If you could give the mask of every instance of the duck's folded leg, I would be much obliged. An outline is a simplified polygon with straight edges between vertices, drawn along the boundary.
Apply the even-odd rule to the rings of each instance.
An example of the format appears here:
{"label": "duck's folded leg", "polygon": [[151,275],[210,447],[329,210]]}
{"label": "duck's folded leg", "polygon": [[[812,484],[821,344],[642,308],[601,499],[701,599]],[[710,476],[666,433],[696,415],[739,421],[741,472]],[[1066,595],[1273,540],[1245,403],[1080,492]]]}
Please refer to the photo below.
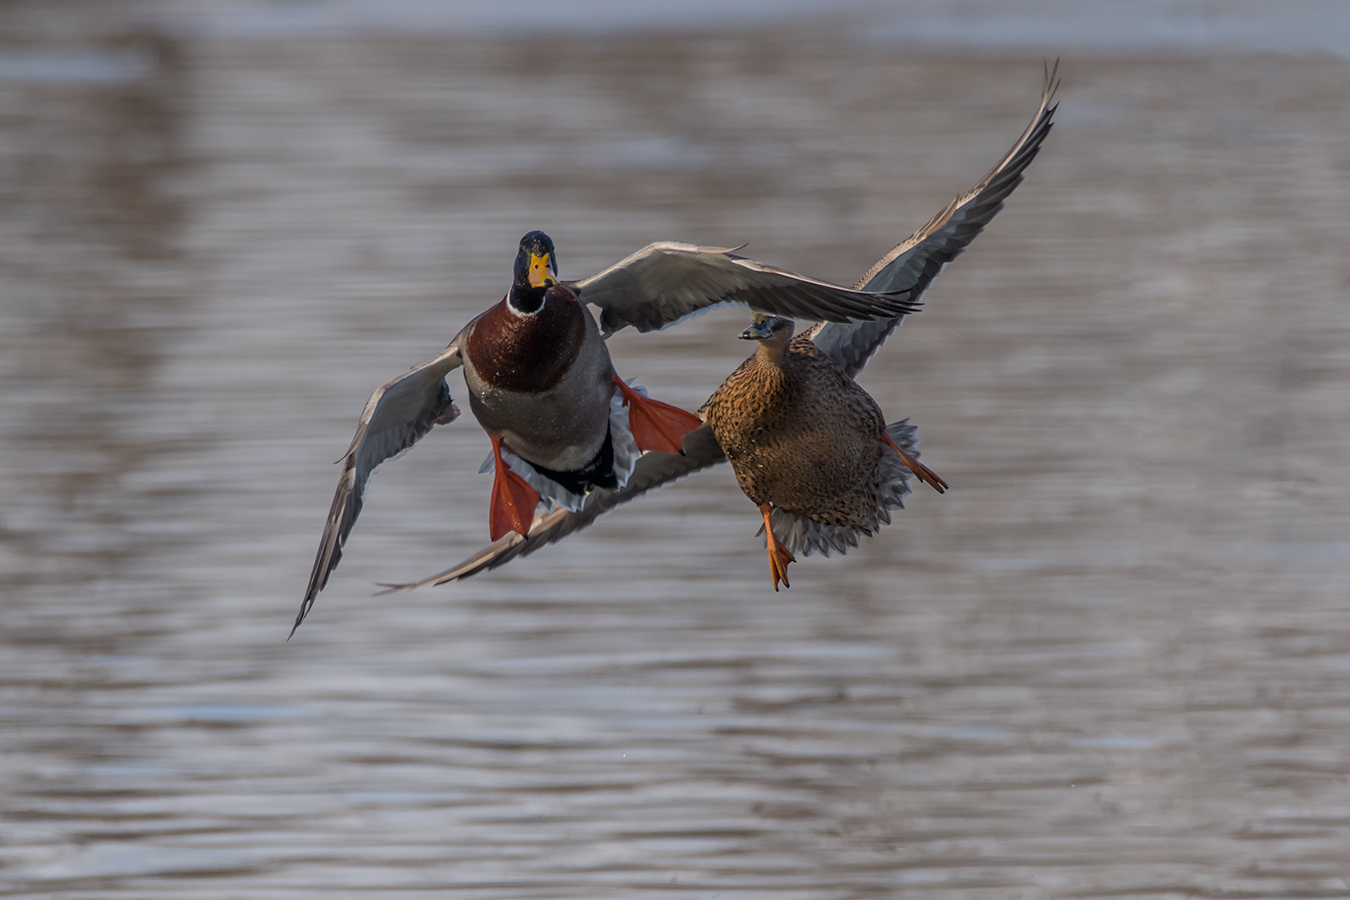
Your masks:
{"label": "duck's folded leg", "polygon": [[524,536],[528,533],[540,496],[522,477],[511,470],[501,457],[501,438],[497,435],[490,435],[495,463],[494,480],[491,496],[489,525],[491,538],[494,542],[512,530]]}
{"label": "duck's folded leg", "polygon": [[629,407],[629,426],[639,450],[651,450],[678,455],[682,450],[684,435],[703,425],[699,417],[677,407],[645,397],[631,388],[615,375],[612,382],[622,391],[624,405]]}
{"label": "duck's folded leg", "polygon": [[904,465],[911,470],[918,479],[928,484],[940,493],[944,493],[949,486],[943,479],[930,469],[919,462],[899,447],[887,433],[883,431],[882,440],[885,444],[895,451]]}
{"label": "duck's folded leg", "polygon": [[785,588],[791,588],[787,575],[787,565],[796,561],[794,556],[778,541],[773,531],[771,521],[772,505],[766,501],[758,506],[764,518],[767,548],[771,572],[771,578],[775,592],[778,592],[778,584],[780,580]]}

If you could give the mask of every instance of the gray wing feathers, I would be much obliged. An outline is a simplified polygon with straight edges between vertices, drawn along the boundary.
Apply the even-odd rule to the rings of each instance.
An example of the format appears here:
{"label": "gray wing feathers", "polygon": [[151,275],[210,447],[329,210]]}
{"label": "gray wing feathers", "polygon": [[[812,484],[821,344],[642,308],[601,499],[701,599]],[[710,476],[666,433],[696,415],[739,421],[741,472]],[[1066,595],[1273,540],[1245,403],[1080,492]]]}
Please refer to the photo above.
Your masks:
{"label": "gray wing feathers", "polygon": [[909,314],[917,309],[906,290],[880,293],[850,289],[811,279],[735,255],[732,250],[661,241],[647,247],[603,271],[573,285],[582,300],[601,309],[601,328],[606,336],[630,325],[643,332],[661,329],[697,313],[728,303],[742,303],[760,312],[806,320],[855,321]]}
{"label": "gray wing feathers", "polygon": [[685,435],[683,456],[659,453],[647,453],[639,459],[625,487],[617,491],[593,489],[580,510],[573,512],[557,509],[540,517],[532,526],[528,537],[512,533],[487,546],[473,556],[443,572],[419,582],[385,586],[392,590],[437,585],[469,577],[480,572],[496,568],[518,557],[527,555],[586,527],[602,514],[651,490],[722,462],[727,458],[713,436],[710,427],[706,424]]}
{"label": "gray wing feathers", "polygon": [[343,467],[303,602],[291,633],[302,622],[342,556],[343,546],[361,510],[367,481],[381,463],[404,452],[436,425],[450,422],[460,414],[451,398],[445,375],[460,364],[459,346],[455,343],[439,356],[376,390],[364,408],[354,437],[343,459]]}
{"label": "gray wing feathers", "polygon": [[[1054,69],[1047,69],[1040,106],[1030,124],[1004,157],[970,190],[953,200],[924,226],[881,258],[854,287],[875,292],[907,291],[910,298],[919,301],[941,270],[964,250],[1003,207],[1003,202],[1023,180],[1023,173],[1038,153],[1042,142],[1051,129],[1056,106],[1050,105],[1058,86],[1057,62]],[[902,322],[904,317],[851,324],[825,323],[816,328],[813,337],[818,347],[842,366],[850,376],[855,376]]]}
{"label": "gray wing feathers", "polygon": [[[1026,130],[1003,158],[969,191],[956,198],[925,225],[882,257],[851,291],[735,256],[734,251],[673,242],[655,243],[574,286],[583,300],[599,307],[605,336],[630,325],[644,332],[663,328],[685,317],[725,303],[741,302],[757,310],[787,317],[823,321],[811,331],[815,344],[854,378],[919,302],[936,275],[967,247],[1000,210],[1005,199],[1016,188],[1050,130],[1056,107],[1051,104],[1058,85],[1057,64],[1047,69],[1040,107]],[[580,511],[555,510],[537,519],[527,537],[512,533],[456,566],[421,582],[388,586],[399,589],[446,583],[492,569],[583,529],[602,514],[642,494],[726,459],[706,424],[685,437],[685,456],[646,453],[621,491],[593,490]],[[884,522],[909,491],[909,472],[889,450],[883,454],[883,494],[879,516]],[[800,546],[826,552],[856,546],[856,537],[808,527],[804,520],[796,524]],[[902,448],[916,442],[912,427],[903,422],[887,427]],[[897,311],[888,318],[874,318],[888,307]]]}

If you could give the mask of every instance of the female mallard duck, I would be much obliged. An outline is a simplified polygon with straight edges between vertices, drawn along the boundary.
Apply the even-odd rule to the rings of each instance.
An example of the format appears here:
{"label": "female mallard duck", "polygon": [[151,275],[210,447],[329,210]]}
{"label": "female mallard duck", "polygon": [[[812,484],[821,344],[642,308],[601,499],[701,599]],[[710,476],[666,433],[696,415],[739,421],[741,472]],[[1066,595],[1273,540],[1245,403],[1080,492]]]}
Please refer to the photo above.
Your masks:
{"label": "female mallard duck", "polygon": [[[795,560],[793,551],[831,550],[856,546],[858,533],[871,535],[909,493],[910,472],[943,493],[947,483],[916,460],[912,428],[905,421],[888,427],[874,399],[804,333],[793,341],[794,321],[781,317],[758,315],[739,337],[759,341],[759,349],[722,383],[700,412],[730,462],[744,494],[757,505],[763,517],[773,587],[790,586],[785,568]],[[901,447],[888,431],[898,433],[909,446]]]}
{"label": "female mallard duck", "polygon": [[[905,291],[912,300],[921,299],[936,276],[973,241],[1003,207],[1003,201],[1015,190],[1051,129],[1056,106],[1051,104],[1057,85],[1055,70],[1047,70],[1040,104],[1029,125],[1005,155],[971,189],[955,198],[915,233],[883,256],[854,286],[869,291]],[[498,567],[585,528],[603,514],[649,491],[725,461],[727,457],[708,423],[684,436],[683,455],[648,454],[639,460],[625,486],[617,490],[601,489],[591,492],[577,509],[557,509],[540,516],[526,535],[510,533],[456,565],[424,580],[390,586],[392,590],[443,584]],[[905,319],[901,317],[848,324],[820,323],[808,332],[812,343],[850,378],[855,377]],[[900,450],[912,454],[917,443],[913,426],[901,423],[886,430]],[[881,456],[881,478],[893,484],[887,473],[898,467],[899,456],[888,453]],[[806,335],[797,337],[797,344],[806,341]]]}
{"label": "female mallard duck", "polygon": [[[604,340],[628,324],[643,332],[658,329],[714,305],[737,302],[757,310],[844,322],[896,317],[915,310],[907,289],[877,293],[829,285],[735,255],[732,251],[671,242],[653,244],[600,273],[579,282],[560,282],[553,242],[537,230],[523,236],[515,262],[513,283],[501,302],[474,318],[440,355],[379,388],[368,400],[349,448],[296,626],[304,617],[340,559],[343,546],[360,511],[365,484],[379,463],[408,449],[436,425],[451,422],[459,415],[444,378],[452,369],[463,366],[471,410],[489,436],[493,452],[484,466],[495,468],[488,523],[492,539],[528,532],[541,497],[564,509],[577,509],[592,488],[623,489],[643,451],[680,454],[684,435],[702,424],[695,415],[646,397],[617,377]],[[600,308],[600,325],[582,303]]]}

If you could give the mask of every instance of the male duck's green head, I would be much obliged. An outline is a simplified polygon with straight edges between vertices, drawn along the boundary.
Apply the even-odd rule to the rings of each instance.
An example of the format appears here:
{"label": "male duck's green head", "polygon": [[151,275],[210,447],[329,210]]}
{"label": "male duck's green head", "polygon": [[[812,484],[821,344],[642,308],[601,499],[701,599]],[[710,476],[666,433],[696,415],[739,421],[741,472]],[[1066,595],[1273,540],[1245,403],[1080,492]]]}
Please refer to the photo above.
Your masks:
{"label": "male duck's green head", "polygon": [[508,306],[517,314],[534,315],[542,307],[547,289],[557,282],[557,263],[553,242],[543,231],[532,231],[522,237],[515,262],[513,283],[508,296]]}

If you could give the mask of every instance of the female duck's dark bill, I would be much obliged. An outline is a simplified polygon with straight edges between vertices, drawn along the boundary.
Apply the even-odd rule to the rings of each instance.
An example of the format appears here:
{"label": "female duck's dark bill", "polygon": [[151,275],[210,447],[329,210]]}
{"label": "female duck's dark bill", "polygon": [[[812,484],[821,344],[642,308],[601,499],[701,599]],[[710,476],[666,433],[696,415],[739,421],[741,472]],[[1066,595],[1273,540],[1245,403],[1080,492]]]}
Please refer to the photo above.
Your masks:
{"label": "female duck's dark bill", "polygon": [[794,320],[782,317],[759,314],[755,314],[751,325],[742,331],[739,336],[741,339],[754,340],[763,340],[768,338],[776,332],[785,331],[790,336],[795,328]]}

